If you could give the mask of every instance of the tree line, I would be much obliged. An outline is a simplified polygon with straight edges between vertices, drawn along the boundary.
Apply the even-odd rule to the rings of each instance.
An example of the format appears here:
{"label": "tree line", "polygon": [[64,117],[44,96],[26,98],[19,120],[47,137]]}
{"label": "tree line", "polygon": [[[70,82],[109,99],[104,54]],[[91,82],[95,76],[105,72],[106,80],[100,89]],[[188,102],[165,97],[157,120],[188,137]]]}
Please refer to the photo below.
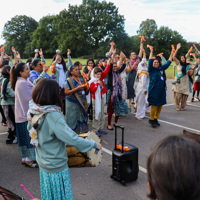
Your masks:
{"label": "tree line", "polygon": [[126,33],[124,28],[125,24],[124,16],[119,14],[118,9],[113,3],[104,1],[100,2],[96,0],[83,0],[81,5],[76,6],[69,5],[68,10],[64,9],[57,15],[49,15],[41,18],[39,22],[32,18],[25,15],[16,16],[14,17],[4,25],[3,36],[5,41],[6,49],[5,47],[6,52],[11,53],[11,47],[14,46],[20,53],[22,58],[26,58],[34,55],[34,49],[42,48],[46,58],[52,57],[55,53],[56,49],[60,49],[62,54],[66,54],[68,48],[71,49],[73,57],[81,57],[86,58],[91,57],[95,58],[100,57],[105,57],[105,53],[110,47],[110,42],[115,42],[118,53],[122,50],[127,56],[133,51],[137,53],[139,52],[140,39],[139,35],[143,35],[146,40],[145,44],[149,44],[154,47],[154,51],[157,53],[164,53],[165,58],[169,56],[171,49],[171,44],[181,43],[183,48],[181,48],[179,54],[185,54],[188,49],[188,44],[181,34],[164,26],[158,28],[155,20],[149,19],[142,21],[137,32],[138,35],[131,36]]}

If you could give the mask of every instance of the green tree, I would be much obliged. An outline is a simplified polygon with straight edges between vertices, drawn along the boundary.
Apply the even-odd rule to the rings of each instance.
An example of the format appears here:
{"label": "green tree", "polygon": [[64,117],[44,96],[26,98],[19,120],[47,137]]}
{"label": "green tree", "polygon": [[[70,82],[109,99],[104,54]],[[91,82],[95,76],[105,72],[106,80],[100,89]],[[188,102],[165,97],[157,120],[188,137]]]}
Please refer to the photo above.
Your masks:
{"label": "green tree", "polygon": [[100,2],[96,0],[84,0],[80,6],[71,6],[70,4],[68,10],[61,11],[54,21],[54,25],[58,33],[57,38],[56,36],[60,49],[65,52],[69,48],[76,48],[83,47],[89,49],[92,53],[93,57],[95,57],[99,47],[106,42],[110,42],[117,33],[124,33],[124,17],[118,13],[118,9],[113,3],[104,1]]}
{"label": "green tree", "polygon": [[185,39],[183,39],[182,35],[181,35],[176,31],[174,31],[167,27],[161,26],[156,32],[154,35],[155,35],[155,39],[157,43],[157,49],[154,50],[158,53],[159,53],[163,52],[165,57],[167,58],[170,55],[171,51],[171,45],[174,44],[176,49],[176,45],[179,43],[181,43],[182,46],[179,52],[178,51],[178,56],[180,55],[184,55],[187,53],[188,47],[187,49],[187,44]]}
{"label": "green tree", "polygon": [[24,51],[27,45],[30,43],[31,39],[32,32],[36,29],[38,24],[33,18],[23,15],[18,16],[18,15],[14,17],[4,25],[3,35],[4,41],[5,39],[5,44],[9,50],[10,51],[11,46],[13,46],[17,49],[16,50],[20,52],[22,58],[24,55]]}
{"label": "green tree", "polygon": [[136,32],[140,35],[144,36],[145,38],[145,39],[149,40],[154,38],[154,35],[157,30],[157,25],[155,21],[156,20],[150,19],[146,19],[145,21],[141,21],[143,22],[141,23],[138,31]]}
{"label": "green tree", "polygon": [[58,50],[58,44],[56,38],[57,32],[55,28],[53,26],[53,21],[55,17],[56,16],[46,16],[39,20],[37,29],[33,32],[32,37],[31,47],[33,52],[34,49],[37,49],[42,48],[46,55],[51,56],[55,54],[56,50],[57,48]]}

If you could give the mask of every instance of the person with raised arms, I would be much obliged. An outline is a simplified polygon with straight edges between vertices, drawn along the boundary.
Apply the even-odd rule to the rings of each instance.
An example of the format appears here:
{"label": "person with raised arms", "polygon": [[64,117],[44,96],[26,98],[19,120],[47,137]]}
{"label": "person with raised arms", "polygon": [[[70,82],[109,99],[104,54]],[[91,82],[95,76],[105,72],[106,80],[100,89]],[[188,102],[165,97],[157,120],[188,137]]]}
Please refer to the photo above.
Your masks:
{"label": "person with raised arms", "polygon": [[173,51],[172,51],[168,60],[163,66],[161,63],[161,59],[153,59],[153,48],[154,47],[150,46],[150,52],[148,64],[148,70],[149,74],[150,82],[148,90],[148,100],[150,107],[151,105],[150,118],[149,122],[153,128],[160,126],[160,124],[158,121],[159,116],[163,105],[166,104],[166,76],[165,71],[170,65],[172,61]]}

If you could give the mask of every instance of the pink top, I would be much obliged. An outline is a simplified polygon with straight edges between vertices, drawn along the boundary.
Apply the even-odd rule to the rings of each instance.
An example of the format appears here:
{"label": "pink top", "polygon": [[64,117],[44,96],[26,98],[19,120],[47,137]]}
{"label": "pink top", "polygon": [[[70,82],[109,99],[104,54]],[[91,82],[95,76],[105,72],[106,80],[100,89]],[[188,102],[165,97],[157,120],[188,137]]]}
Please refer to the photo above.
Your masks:
{"label": "pink top", "polygon": [[18,77],[15,88],[15,122],[18,123],[22,123],[27,121],[27,112],[29,108],[29,102],[32,98],[32,91],[34,87],[34,85],[29,81],[23,78],[19,77]]}

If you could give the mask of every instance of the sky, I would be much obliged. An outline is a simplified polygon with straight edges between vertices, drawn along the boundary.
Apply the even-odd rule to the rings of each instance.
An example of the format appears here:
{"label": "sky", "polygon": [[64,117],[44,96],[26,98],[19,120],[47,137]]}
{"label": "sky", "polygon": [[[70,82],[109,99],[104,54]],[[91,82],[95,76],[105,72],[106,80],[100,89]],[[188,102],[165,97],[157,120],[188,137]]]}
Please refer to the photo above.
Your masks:
{"label": "sky", "polygon": [[[198,0],[105,0],[108,2],[113,2],[119,9],[119,14],[123,15],[125,19],[125,29],[129,36],[136,35],[139,28],[141,22],[147,19],[154,19],[158,27],[162,26],[166,26],[173,30],[177,31],[189,42],[200,42],[200,1]],[[19,0],[5,0],[7,1],[0,0],[1,6],[5,4],[6,9],[1,9],[0,16],[0,45],[5,41],[2,38],[2,33],[4,25],[8,21],[13,17],[17,15],[26,15],[33,18],[38,22],[44,16],[51,15],[55,15],[64,9],[68,9],[68,4],[75,5],[81,5],[82,0]]]}

